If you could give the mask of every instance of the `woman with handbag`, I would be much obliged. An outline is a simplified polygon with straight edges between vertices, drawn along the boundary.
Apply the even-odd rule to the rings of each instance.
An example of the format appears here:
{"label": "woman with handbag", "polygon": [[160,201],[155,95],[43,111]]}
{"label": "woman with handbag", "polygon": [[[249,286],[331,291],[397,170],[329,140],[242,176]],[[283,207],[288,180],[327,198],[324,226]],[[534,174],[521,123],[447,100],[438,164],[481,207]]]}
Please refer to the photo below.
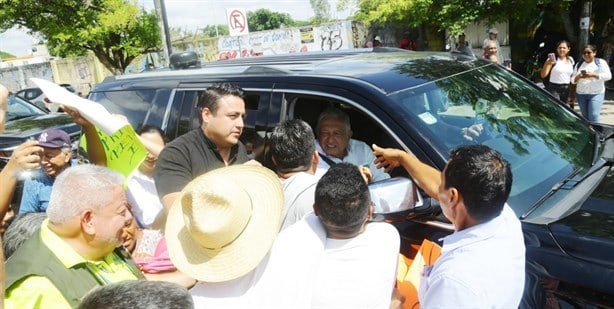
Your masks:
{"label": "woman with handbag", "polygon": [[557,42],[556,55],[550,54],[543,66],[540,74],[542,79],[547,81],[546,89],[555,97],[561,101],[570,104],[573,108],[573,93],[570,98],[570,84],[573,71],[574,62],[573,58],[569,56],[570,48],[570,43],[565,40]]}

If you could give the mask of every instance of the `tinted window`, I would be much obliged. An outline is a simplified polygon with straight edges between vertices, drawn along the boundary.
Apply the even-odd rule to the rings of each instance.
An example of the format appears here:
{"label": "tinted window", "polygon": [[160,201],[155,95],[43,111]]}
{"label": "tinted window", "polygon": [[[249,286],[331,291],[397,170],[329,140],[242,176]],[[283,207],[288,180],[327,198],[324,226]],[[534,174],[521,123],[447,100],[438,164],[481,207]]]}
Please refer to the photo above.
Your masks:
{"label": "tinted window", "polygon": [[[496,65],[489,65],[484,67],[468,71],[416,87],[394,93],[389,97],[396,102],[399,121],[415,127],[439,153],[446,157],[451,149],[463,144],[480,143],[496,149],[511,163],[514,181],[509,203],[518,214],[522,213],[555,185],[576,171],[588,169],[592,164],[595,141],[595,135],[584,122],[571,112],[563,108],[547,95]],[[462,134],[471,126],[478,126],[482,131],[478,138],[468,139]],[[411,67],[400,67],[400,71],[406,70],[408,74],[413,74]]]}
{"label": "tinted window", "polygon": [[[165,98],[168,103],[169,93],[168,89],[135,89],[127,91],[112,91],[91,93],[89,99],[100,103],[112,114],[118,114],[126,116],[133,127],[137,128],[144,124],[147,116],[152,106],[152,102],[159,100],[163,102]],[[161,127],[162,123],[155,123],[150,121],[147,123]],[[159,111],[157,111],[156,116],[159,120]]]}

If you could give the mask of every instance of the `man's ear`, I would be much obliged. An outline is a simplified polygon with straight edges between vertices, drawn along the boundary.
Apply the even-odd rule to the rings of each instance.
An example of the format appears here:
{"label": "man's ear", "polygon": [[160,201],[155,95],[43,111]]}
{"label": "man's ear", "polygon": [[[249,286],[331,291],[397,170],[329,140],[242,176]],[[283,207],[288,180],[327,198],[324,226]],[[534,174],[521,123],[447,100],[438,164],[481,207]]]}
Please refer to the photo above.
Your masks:
{"label": "man's ear", "polygon": [[350,129],[347,134],[349,139],[350,138],[351,138],[353,134],[353,131]]}
{"label": "man's ear", "polygon": [[318,163],[319,165],[319,159],[320,161],[319,155],[317,151],[314,151],[312,155],[312,162],[311,166],[309,170],[314,173],[317,169]]}
{"label": "man's ear", "polygon": [[313,206],[313,211],[316,216],[318,216],[318,212],[315,206],[315,203]]}
{"label": "man's ear", "polygon": [[93,215],[94,217],[93,211],[89,209],[81,213],[80,217],[82,229],[85,233],[89,235],[93,235],[96,233],[93,220]]}
{"label": "man's ear", "polygon": [[214,115],[213,114],[209,108],[206,107],[202,109],[201,114],[201,115],[203,122],[209,122],[209,118]]}

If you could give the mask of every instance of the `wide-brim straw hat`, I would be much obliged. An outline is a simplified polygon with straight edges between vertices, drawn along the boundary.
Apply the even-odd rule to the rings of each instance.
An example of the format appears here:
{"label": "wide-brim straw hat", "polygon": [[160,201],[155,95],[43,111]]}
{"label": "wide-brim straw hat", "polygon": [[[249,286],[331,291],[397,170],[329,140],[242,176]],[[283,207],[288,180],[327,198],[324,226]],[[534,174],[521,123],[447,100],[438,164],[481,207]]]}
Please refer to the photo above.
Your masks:
{"label": "wide-brim straw hat", "polygon": [[211,171],[192,180],[181,192],[169,211],[166,224],[165,235],[171,260],[179,270],[198,280],[208,282],[222,282],[241,277],[255,268],[269,251],[279,231],[284,200],[281,182],[273,172],[264,167],[252,165],[235,165]]}

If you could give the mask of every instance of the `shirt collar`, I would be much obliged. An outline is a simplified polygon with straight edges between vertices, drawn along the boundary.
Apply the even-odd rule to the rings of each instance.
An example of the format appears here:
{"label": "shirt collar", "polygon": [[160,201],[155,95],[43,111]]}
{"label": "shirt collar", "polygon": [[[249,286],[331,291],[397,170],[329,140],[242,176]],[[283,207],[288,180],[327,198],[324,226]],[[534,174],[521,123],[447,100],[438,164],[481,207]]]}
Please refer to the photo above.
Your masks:
{"label": "shirt collar", "polygon": [[[212,141],[204,134],[203,130],[199,128],[200,129],[198,129],[202,137],[203,137],[208,148],[212,150],[219,155],[219,151],[217,145]],[[238,152],[239,144],[238,146],[238,143],[231,147],[230,152],[228,164],[232,163],[236,159]]]}
{"label": "shirt collar", "polygon": [[468,228],[460,231],[457,231],[443,239],[444,246],[442,248],[442,252],[451,251],[464,246],[490,238],[496,235],[500,228],[506,228],[509,226],[505,223],[506,209],[505,205],[504,208],[500,215],[488,221]]}
{"label": "shirt collar", "polygon": [[42,224],[40,230],[42,242],[49,248],[53,248],[52,252],[53,252],[66,268],[70,268],[78,264],[84,263],[88,261],[80,255],[69,245],[63,240],[55,233],[48,228],[49,219],[45,219]]}

